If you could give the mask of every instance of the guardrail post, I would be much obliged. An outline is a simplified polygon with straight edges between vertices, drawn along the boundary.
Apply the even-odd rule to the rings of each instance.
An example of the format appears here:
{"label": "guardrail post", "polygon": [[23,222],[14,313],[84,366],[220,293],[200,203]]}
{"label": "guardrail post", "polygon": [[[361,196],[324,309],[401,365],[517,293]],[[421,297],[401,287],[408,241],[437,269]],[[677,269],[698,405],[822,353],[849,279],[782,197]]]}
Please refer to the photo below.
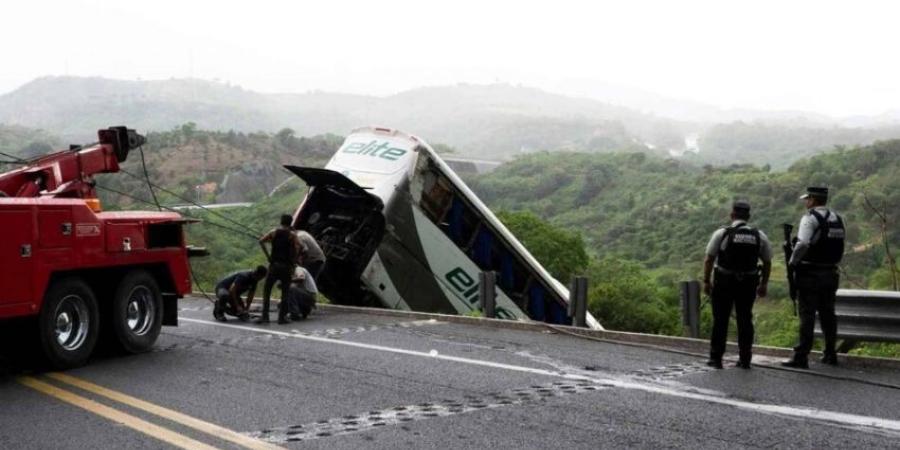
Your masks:
{"label": "guardrail post", "polygon": [[492,271],[484,271],[479,273],[479,298],[481,301],[482,312],[485,318],[495,318],[496,300],[496,273]]}
{"label": "guardrail post", "polygon": [[682,321],[685,335],[689,337],[696,338],[700,338],[700,283],[696,280],[679,282],[682,314]]}
{"label": "guardrail post", "polygon": [[578,327],[586,327],[587,293],[587,278],[582,276],[574,277],[570,285],[569,296],[569,305],[568,309],[569,315],[572,319],[572,325]]}

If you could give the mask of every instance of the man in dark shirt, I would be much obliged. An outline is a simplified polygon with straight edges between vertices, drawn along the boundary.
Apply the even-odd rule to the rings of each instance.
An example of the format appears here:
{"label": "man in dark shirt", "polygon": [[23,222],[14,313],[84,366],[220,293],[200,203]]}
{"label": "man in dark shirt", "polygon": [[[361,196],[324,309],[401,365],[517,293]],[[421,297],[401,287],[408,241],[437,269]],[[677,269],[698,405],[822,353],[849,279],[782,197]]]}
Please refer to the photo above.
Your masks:
{"label": "man in dark shirt", "polygon": [[280,288],[282,292],[281,300],[279,304],[278,319],[279,324],[291,323],[287,315],[289,307],[287,299],[287,295],[300,247],[299,242],[292,228],[293,217],[288,214],[281,215],[280,227],[274,229],[259,239],[260,243],[271,242],[270,263],[268,273],[265,280],[263,292],[263,303],[262,314],[256,323],[263,324],[269,324],[269,315],[271,291],[276,281],[280,283]]}
{"label": "man in dark shirt", "polygon": [[[259,266],[254,270],[238,271],[230,274],[218,282],[215,289],[217,300],[213,313],[217,321],[226,321],[225,313],[236,316],[243,321],[250,319],[247,310],[253,299],[258,281],[262,280],[268,274],[265,266]],[[246,301],[241,301],[241,295],[247,293]]]}

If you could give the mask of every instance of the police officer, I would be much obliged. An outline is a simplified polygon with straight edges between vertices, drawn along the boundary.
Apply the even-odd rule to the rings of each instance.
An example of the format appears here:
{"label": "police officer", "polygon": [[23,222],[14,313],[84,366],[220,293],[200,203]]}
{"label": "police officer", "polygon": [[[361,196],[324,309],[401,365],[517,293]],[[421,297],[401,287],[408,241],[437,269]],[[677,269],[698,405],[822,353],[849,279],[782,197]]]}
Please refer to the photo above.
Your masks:
{"label": "police officer", "polygon": [[271,242],[270,263],[263,290],[263,305],[262,314],[256,323],[263,324],[268,324],[271,292],[275,282],[279,282],[282,293],[278,314],[278,324],[284,324],[291,323],[287,316],[289,307],[288,292],[297,256],[300,246],[296,236],[292,229],[292,216],[288,214],[281,215],[280,227],[274,229],[259,239],[260,243]]}
{"label": "police officer", "polygon": [[800,196],[809,211],[801,218],[797,237],[789,263],[794,269],[796,286],[798,291],[798,305],[800,322],[799,342],[791,359],[782,363],[783,366],[808,369],[808,355],[813,345],[815,318],[817,311],[825,341],[824,355],[821,361],[826,364],[837,365],[836,348],[837,323],[835,313],[835,297],[839,282],[838,265],[843,257],[846,233],[845,223],[840,215],[826,207],[828,196],[828,189],[824,187],[808,187],[806,195]]}
{"label": "police officer", "polygon": [[[732,204],[731,225],[721,228],[714,232],[707,246],[704,267],[704,292],[712,297],[713,327],[710,345],[710,358],[706,364],[717,369],[722,369],[722,358],[726,348],[729,320],[733,305],[736,312],[739,352],[739,360],[736,366],[746,369],[750,368],[754,330],[752,320],[752,307],[757,295],[764,297],[767,293],[767,285],[771,268],[772,248],[767,236],[762,231],[750,226],[747,222],[750,218],[750,203],[739,199]],[[762,273],[757,265],[757,261],[762,261]],[[715,277],[710,278],[714,269]]]}

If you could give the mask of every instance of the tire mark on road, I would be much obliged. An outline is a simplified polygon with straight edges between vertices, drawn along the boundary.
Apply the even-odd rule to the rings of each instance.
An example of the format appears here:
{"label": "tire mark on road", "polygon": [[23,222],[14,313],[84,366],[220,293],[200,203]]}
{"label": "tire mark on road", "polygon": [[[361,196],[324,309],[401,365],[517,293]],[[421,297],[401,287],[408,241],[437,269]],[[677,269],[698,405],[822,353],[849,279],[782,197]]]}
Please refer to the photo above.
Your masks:
{"label": "tire mark on road", "polygon": [[549,398],[595,391],[608,387],[587,381],[576,382],[556,382],[515,389],[501,393],[492,393],[485,395],[467,395],[460,399],[421,403],[413,405],[404,405],[317,421],[312,423],[278,427],[244,433],[251,437],[276,444],[305,441],[360,432],[382,427],[436,418],[468,413],[481,410],[514,406],[545,401]]}

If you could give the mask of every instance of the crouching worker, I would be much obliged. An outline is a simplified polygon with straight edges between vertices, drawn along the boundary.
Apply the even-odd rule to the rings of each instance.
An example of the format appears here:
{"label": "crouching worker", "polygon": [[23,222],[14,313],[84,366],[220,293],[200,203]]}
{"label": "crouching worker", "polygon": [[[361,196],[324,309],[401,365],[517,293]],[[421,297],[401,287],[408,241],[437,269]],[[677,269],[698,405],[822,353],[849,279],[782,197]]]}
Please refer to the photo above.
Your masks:
{"label": "crouching worker", "polygon": [[316,304],[317,290],[314,278],[310,272],[302,266],[298,266],[295,270],[293,274],[288,294],[290,298],[290,318],[293,320],[306,319]]}
{"label": "crouching worker", "polygon": [[[239,271],[231,273],[221,280],[216,286],[217,301],[213,313],[216,320],[226,322],[226,314],[238,317],[242,321],[249,321],[248,309],[253,299],[258,282],[266,277],[268,270],[263,266],[257,266],[255,270]],[[240,297],[246,293],[246,301],[242,301]]]}

